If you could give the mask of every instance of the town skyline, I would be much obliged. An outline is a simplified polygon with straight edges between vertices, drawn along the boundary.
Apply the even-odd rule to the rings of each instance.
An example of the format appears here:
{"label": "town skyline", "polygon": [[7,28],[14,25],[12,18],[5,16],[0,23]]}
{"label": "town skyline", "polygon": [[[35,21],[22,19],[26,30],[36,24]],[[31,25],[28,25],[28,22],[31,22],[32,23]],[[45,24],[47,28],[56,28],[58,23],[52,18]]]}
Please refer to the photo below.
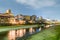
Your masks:
{"label": "town skyline", "polygon": [[59,4],[60,6],[59,0],[39,0],[41,1],[37,0],[28,0],[30,1],[24,0],[0,0],[1,5],[0,6],[0,13],[4,13],[7,9],[11,9],[13,14],[15,15],[19,14],[28,15],[35,15],[39,17],[40,16],[44,17],[42,18],[47,18],[60,20],[60,8]]}

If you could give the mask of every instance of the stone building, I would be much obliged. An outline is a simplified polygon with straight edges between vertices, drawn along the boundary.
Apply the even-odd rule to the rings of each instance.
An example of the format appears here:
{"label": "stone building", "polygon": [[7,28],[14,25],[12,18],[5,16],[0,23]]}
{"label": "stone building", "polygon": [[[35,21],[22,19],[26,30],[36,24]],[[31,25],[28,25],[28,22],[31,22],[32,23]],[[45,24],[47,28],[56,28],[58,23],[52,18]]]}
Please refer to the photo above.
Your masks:
{"label": "stone building", "polygon": [[32,15],[31,18],[31,20],[36,21],[37,16],[36,15]]}
{"label": "stone building", "polygon": [[24,15],[24,20],[28,20],[27,21],[31,20],[31,16],[27,15]]}
{"label": "stone building", "polygon": [[15,24],[16,23],[15,20],[14,16],[11,11],[10,9],[8,10],[4,13],[0,13],[0,24],[5,24],[3,23],[9,24],[7,23],[11,24]]}
{"label": "stone building", "polygon": [[15,16],[16,22],[18,24],[25,24],[24,16],[22,14],[18,14],[20,15]]}

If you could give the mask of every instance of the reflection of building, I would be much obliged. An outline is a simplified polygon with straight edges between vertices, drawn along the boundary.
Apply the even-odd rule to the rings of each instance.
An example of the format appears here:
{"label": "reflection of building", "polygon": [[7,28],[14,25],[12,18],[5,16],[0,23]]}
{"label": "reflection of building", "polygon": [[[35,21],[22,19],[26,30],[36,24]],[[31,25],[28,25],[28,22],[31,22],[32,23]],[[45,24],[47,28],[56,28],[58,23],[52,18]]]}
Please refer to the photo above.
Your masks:
{"label": "reflection of building", "polygon": [[13,14],[12,14],[10,9],[5,12],[7,13],[1,13],[0,16],[0,23],[6,23],[15,24],[15,19]]}

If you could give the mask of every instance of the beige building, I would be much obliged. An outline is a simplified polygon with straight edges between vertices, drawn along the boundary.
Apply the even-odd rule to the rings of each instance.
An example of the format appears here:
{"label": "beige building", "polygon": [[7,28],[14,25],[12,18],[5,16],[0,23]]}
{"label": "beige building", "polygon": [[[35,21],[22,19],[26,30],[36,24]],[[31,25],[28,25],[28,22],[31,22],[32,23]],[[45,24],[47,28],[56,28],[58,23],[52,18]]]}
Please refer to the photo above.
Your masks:
{"label": "beige building", "polygon": [[[25,24],[27,20],[29,23],[35,23],[35,22],[34,19],[35,21],[35,16],[32,16],[32,17],[28,15],[24,15],[20,14],[21,15],[14,16],[10,9],[9,9],[4,13],[0,13],[0,24]],[[32,21],[32,19],[33,19],[33,20]]]}
{"label": "beige building", "polygon": [[26,21],[24,20],[24,16],[20,14],[16,16],[15,15],[16,23],[19,24],[25,24]]}
{"label": "beige building", "polygon": [[13,14],[12,14],[10,9],[8,10],[4,13],[0,13],[0,23],[3,23],[1,24],[6,23],[15,24],[16,22]]}

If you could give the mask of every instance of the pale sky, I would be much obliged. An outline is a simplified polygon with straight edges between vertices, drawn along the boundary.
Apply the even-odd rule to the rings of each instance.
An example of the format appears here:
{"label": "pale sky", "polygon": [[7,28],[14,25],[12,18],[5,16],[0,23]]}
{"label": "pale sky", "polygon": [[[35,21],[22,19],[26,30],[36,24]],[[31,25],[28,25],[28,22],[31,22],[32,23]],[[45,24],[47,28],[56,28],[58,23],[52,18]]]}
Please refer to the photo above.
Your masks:
{"label": "pale sky", "polygon": [[59,19],[60,21],[60,0],[0,0],[0,13],[2,13],[6,11],[7,9],[11,9],[14,15],[20,14],[27,15],[34,15],[41,16],[45,18],[55,19]]}

